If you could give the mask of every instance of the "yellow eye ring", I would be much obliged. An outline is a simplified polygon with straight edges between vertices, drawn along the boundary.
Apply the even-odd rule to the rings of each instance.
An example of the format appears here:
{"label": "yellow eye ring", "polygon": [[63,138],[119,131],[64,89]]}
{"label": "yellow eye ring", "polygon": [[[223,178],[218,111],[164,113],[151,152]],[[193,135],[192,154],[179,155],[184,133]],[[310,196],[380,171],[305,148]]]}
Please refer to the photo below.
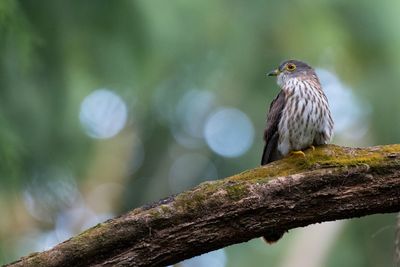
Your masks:
{"label": "yellow eye ring", "polygon": [[288,63],[286,66],[286,70],[290,71],[294,71],[296,69],[296,65],[292,63]]}

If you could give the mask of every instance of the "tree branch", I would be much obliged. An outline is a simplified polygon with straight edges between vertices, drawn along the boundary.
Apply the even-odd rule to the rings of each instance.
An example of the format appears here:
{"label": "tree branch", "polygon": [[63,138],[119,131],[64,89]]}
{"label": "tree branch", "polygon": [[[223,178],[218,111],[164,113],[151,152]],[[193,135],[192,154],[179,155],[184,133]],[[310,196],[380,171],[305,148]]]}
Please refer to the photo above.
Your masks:
{"label": "tree branch", "polygon": [[154,204],[138,208],[126,214],[98,225],[44,252],[32,254],[6,266],[159,266],[172,264],[203,253],[237,243],[244,242],[276,230],[287,230],[315,223],[363,216],[376,213],[386,213],[400,211],[400,145],[379,146],[360,149],[328,145],[306,153],[306,158],[292,156],[282,160],[217,181],[203,183],[193,189],[160,201]]}

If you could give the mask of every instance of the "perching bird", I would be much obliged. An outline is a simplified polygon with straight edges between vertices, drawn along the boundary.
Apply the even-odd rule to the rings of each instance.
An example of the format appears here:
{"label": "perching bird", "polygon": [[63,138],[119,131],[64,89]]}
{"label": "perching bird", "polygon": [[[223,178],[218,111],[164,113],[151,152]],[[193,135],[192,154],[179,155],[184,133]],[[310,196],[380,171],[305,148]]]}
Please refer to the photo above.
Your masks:
{"label": "perching bird", "polygon": [[[272,101],[267,118],[267,123],[264,134],[265,145],[262,157],[261,164],[264,165],[268,163],[282,158],[290,153],[302,155],[306,155],[301,151],[307,148],[328,143],[331,139],[333,134],[333,122],[329,108],[328,102],[314,69],[307,64],[297,60],[289,60],[284,62],[276,69],[266,74],[269,76],[277,76],[277,83],[281,89],[277,97]],[[278,231],[263,237],[269,244],[277,241],[283,236],[284,232]]]}

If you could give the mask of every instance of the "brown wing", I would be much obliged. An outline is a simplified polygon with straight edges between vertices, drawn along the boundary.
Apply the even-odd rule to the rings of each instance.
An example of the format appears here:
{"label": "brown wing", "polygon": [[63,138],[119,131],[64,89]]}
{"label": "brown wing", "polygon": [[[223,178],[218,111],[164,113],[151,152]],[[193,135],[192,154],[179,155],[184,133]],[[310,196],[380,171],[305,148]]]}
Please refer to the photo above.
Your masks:
{"label": "brown wing", "polygon": [[264,136],[265,144],[261,162],[262,165],[264,165],[275,160],[277,160],[282,157],[277,149],[278,141],[279,140],[278,125],[281,118],[282,111],[285,105],[285,93],[281,90],[277,97],[272,101],[267,118],[267,124],[264,132]]}

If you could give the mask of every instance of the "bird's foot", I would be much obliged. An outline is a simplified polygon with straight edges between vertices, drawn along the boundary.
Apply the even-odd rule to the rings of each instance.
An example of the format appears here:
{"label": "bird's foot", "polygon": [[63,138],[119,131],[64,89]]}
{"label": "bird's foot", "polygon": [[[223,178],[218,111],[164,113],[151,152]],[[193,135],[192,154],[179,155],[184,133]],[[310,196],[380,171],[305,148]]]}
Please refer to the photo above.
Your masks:
{"label": "bird's foot", "polygon": [[305,153],[303,151],[299,150],[297,151],[291,151],[290,154],[295,156],[299,156],[306,157]]}
{"label": "bird's foot", "polygon": [[310,145],[309,148],[313,151],[315,151],[315,146],[314,145]]}

